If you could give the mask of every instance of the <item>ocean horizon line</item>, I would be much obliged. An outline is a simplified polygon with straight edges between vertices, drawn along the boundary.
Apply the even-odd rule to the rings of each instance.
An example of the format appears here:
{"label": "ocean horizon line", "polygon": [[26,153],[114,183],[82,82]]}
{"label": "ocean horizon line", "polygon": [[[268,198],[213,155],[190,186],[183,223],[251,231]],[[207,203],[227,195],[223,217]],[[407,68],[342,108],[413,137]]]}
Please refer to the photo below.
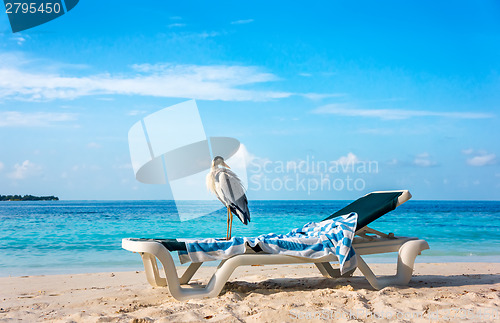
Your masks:
{"label": "ocean horizon line", "polygon": [[[67,201],[68,202],[83,202],[87,201],[91,202],[95,201],[104,202],[139,201],[151,201],[158,202],[162,201],[169,202],[207,202],[212,201],[219,202],[216,200],[184,200],[162,199],[69,199],[59,198],[59,200],[47,201],[43,200],[37,201],[10,201],[12,200],[0,201],[1,202],[13,202],[34,203],[32,202],[41,203],[54,203]],[[500,202],[500,198],[499,200],[484,199],[485,200],[477,199],[416,199],[412,198],[409,202],[434,202],[432,201],[441,202]],[[356,199],[252,199],[248,202],[257,201],[261,202],[266,201],[271,201],[275,202],[284,201],[311,202],[338,201],[352,201]]]}

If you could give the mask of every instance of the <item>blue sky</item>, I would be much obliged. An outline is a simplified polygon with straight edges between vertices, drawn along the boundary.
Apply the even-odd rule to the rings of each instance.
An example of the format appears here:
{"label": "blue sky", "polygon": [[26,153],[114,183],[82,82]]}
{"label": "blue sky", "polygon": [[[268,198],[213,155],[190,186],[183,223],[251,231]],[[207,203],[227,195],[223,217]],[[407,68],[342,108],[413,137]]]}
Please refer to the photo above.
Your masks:
{"label": "blue sky", "polygon": [[[249,162],[249,199],[352,199],[373,190],[410,189],[416,199],[481,199],[498,200],[500,196],[500,123],[500,4],[496,1],[459,1],[436,3],[428,1],[369,1],[352,3],[347,1],[286,2],[282,1],[185,1],[95,1],[85,0],[58,20],[12,35],[6,13],[0,16],[0,194],[56,195],[64,199],[166,199],[170,194],[165,186],[141,184],[135,180],[128,149],[127,134],[130,127],[140,119],[167,106],[196,98],[207,136],[235,136],[245,145]],[[375,161],[378,170],[326,174],[343,181],[344,189],[305,190],[263,189],[262,175],[271,180],[294,178],[295,173],[276,170],[264,174],[256,172],[264,165],[277,167],[281,163],[294,162],[298,164],[312,160],[353,166]],[[300,173],[302,180],[318,179],[322,173]],[[347,190],[348,179],[359,179],[357,189]]]}

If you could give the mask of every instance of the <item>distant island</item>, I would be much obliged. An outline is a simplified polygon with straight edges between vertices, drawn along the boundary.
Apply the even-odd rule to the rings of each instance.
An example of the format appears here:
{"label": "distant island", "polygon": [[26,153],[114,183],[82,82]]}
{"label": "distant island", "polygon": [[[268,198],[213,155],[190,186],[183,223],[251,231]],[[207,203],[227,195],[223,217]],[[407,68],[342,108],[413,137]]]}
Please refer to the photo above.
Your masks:
{"label": "distant island", "polygon": [[25,196],[17,195],[0,195],[0,201],[58,201],[59,199],[58,197],[54,196],[43,196],[23,195]]}

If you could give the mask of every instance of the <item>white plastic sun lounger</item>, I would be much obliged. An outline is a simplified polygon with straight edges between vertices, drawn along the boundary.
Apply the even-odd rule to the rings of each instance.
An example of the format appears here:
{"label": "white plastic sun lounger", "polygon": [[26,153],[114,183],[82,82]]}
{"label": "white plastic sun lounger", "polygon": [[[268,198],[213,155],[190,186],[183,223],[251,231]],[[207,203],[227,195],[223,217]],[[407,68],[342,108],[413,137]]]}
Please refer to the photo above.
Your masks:
{"label": "white plastic sun lounger", "polygon": [[[366,195],[333,214],[328,219],[352,212],[358,213],[358,229],[353,244],[357,259],[357,267],[366,278],[373,288],[378,290],[390,285],[407,285],[412,276],[415,259],[423,250],[430,249],[427,242],[414,237],[398,237],[391,233],[387,234],[368,228],[367,225],[386,213],[412,198],[408,190],[373,192]],[[180,278],[177,274],[177,270],[170,252],[186,249],[185,244],[174,239],[138,239],[128,238],[122,240],[122,247],[127,250],[140,253],[143,261],[148,282],[153,286],[168,286],[171,295],[176,299],[181,301],[196,298],[213,297],[218,296],[236,267],[248,265],[287,264],[314,263],[324,277],[331,278],[350,277],[354,270],[340,276],[340,269],[334,269],[329,263],[338,261],[337,257],[333,254],[318,259],[314,259],[285,255],[260,253],[248,247],[245,254],[236,255],[222,261],[206,286],[202,288],[181,287],[189,282],[203,263],[191,263]],[[362,258],[363,255],[386,253],[398,252],[397,272],[395,276],[377,277]],[[160,271],[156,259],[160,261],[163,268],[164,276],[160,275]]]}

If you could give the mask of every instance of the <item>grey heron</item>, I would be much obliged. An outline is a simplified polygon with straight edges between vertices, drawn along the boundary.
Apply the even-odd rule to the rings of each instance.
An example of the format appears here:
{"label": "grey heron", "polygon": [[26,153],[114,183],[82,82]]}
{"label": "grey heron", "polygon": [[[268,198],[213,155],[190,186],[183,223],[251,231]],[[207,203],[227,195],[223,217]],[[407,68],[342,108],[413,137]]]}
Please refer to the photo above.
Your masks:
{"label": "grey heron", "polygon": [[237,175],[229,169],[229,167],[221,156],[216,156],[213,160],[210,172],[207,174],[206,183],[208,190],[215,194],[218,199],[222,202],[227,209],[227,231],[226,240],[231,239],[232,224],[233,214],[236,214],[243,224],[247,225],[250,220],[250,213],[248,207],[248,202],[243,185]]}

